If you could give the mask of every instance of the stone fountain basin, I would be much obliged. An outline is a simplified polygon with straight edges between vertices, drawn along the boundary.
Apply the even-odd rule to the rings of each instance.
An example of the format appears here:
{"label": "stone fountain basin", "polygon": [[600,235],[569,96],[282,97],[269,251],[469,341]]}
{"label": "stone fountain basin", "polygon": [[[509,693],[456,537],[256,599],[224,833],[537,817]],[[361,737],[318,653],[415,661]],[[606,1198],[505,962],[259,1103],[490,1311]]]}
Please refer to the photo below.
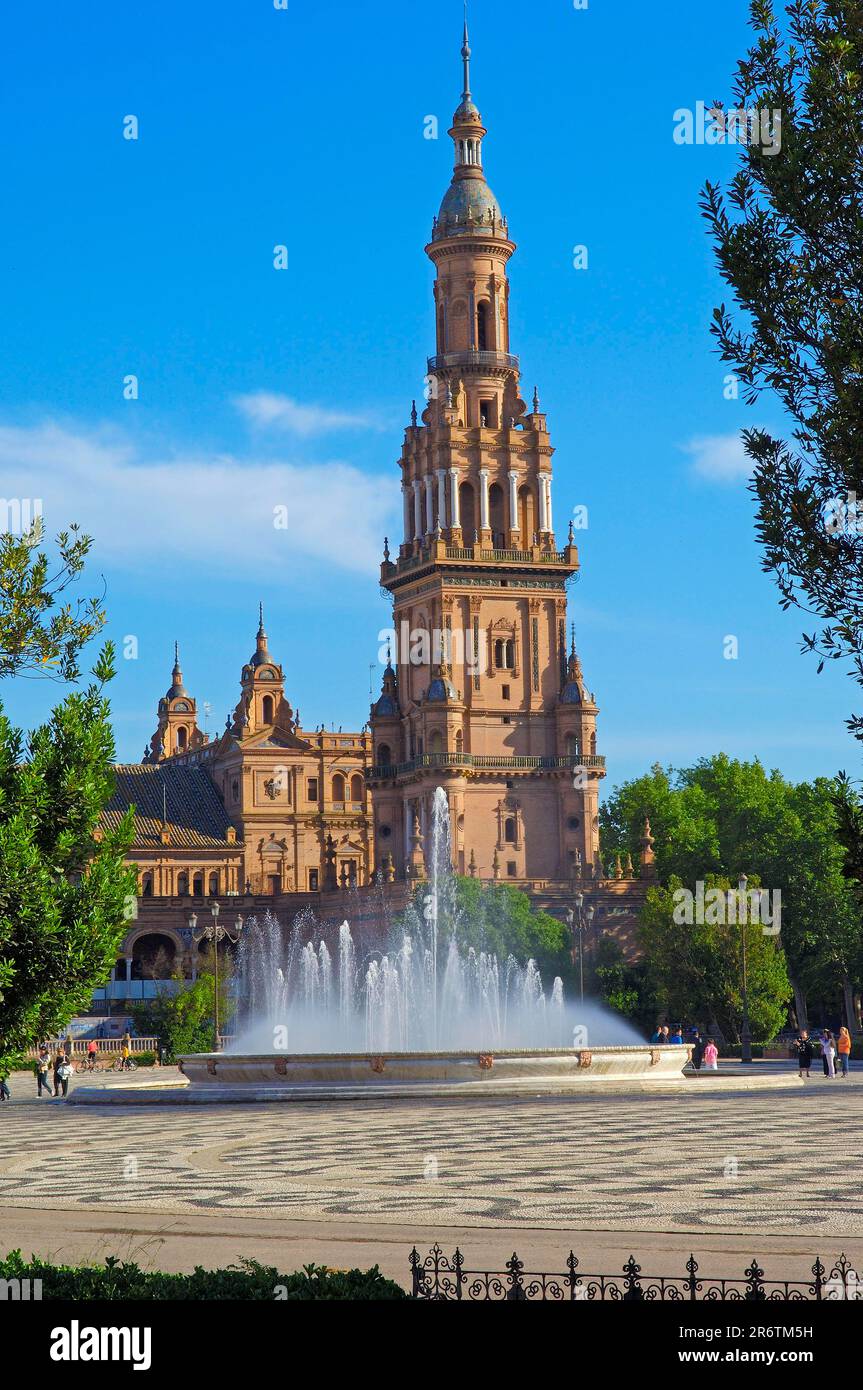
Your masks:
{"label": "stone fountain basin", "polygon": [[692,1052],[688,1045],[644,1046],[535,1050],[457,1051],[420,1053],[282,1054],[245,1054],[237,1052],[184,1055],[178,1062],[192,1089],[211,1092],[233,1089],[247,1097],[249,1092],[260,1093],[262,1099],[314,1099],[336,1096],[473,1093],[546,1094],[599,1087],[640,1089],[684,1083],[683,1069]]}

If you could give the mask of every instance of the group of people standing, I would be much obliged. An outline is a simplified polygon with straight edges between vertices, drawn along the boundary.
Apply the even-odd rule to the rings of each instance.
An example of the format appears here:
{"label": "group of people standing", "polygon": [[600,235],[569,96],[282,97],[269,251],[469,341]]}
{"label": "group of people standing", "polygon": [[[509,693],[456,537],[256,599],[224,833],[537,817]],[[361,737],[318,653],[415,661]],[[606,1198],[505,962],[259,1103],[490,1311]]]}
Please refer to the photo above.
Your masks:
{"label": "group of people standing", "polygon": [[692,1047],[692,1065],[697,1070],[718,1070],[718,1048],[713,1037],[704,1038],[698,1029],[691,1029],[685,1038],[681,1025],[673,1029],[666,1025],[658,1025],[650,1040],[654,1044],[678,1045],[688,1042]]}
{"label": "group of people standing", "polygon": [[44,1091],[47,1095],[56,1098],[67,1095],[69,1082],[72,1074],[71,1052],[72,1048],[71,1039],[67,1038],[66,1043],[53,1054],[47,1044],[42,1044],[39,1048],[35,1066],[37,1085],[37,1096],[41,1097]]}
{"label": "group of people standing", "polygon": [[836,1066],[837,1056],[840,1066],[840,1073],[844,1078],[848,1075],[851,1046],[851,1038],[848,1028],[842,1025],[837,1036],[827,1029],[823,1029],[812,1038],[807,1030],[802,1030],[795,1041],[800,1077],[808,1080],[815,1053],[815,1046],[820,1044],[824,1075],[831,1078],[837,1076]]}

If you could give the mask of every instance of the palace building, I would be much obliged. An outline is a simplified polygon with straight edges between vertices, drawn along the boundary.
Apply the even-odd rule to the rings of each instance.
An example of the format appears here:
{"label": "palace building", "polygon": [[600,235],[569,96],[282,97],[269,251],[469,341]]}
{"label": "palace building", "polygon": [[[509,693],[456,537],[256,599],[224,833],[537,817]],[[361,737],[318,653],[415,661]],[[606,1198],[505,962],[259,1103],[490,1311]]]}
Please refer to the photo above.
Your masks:
{"label": "palace building", "polygon": [[[510,336],[508,267],[517,245],[484,173],[485,128],[470,89],[470,48],[464,27],[462,97],[453,119],[454,170],[425,250],[434,267],[434,354],[427,360],[427,399],[421,416],[414,405],[400,456],[404,535],[392,554],[386,542],[379,580],[393,602],[393,641],[381,688],[364,731],[342,734],[302,725],[287,696],[283,668],[270,652],[261,610],[255,649],[240,671],[240,697],[220,736],[211,740],[199,727],[196,700],[186,688],[176,649],[170,686],[158,703],[156,727],[141,764],[117,767],[117,787],[105,818],[110,824],[132,805],[136,835],[130,856],[139,870],[138,914],[107,997],[129,998],[134,980],[145,980],[156,952],[194,976],[195,957],[187,922],[196,901],[233,900],[238,913],[272,899],[289,914],[312,902],[323,917],[342,918],[346,889],[361,906],[364,894],[387,888],[390,901],[401,903],[424,870],[432,798],[443,786],[450,806],[455,871],[514,884],[559,915],[588,892],[605,927],[625,935],[643,891],[631,864],[603,868],[599,853],[598,792],[606,761],[597,748],[597,704],[585,681],[567,618],[567,586],[580,569],[572,528],[560,549],[553,528],[551,439],[536,390],[528,409]],[[652,839],[646,826],[640,877],[652,875]]]}

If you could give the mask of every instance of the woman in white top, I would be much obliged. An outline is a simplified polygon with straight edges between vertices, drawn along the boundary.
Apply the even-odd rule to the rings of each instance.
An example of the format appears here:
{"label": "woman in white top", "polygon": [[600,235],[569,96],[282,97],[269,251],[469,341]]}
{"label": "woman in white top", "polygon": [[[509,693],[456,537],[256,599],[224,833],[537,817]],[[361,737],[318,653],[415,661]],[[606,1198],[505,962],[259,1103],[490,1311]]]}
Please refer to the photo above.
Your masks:
{"label": "woman in white top", "polygon": [[822,1034],[822,1055],[825,1063],[826,1071],[826,1075],[831,1078],[835,1076],[835,1060],[836,1052],[835,1041],[831,1032],[825,1029]]}

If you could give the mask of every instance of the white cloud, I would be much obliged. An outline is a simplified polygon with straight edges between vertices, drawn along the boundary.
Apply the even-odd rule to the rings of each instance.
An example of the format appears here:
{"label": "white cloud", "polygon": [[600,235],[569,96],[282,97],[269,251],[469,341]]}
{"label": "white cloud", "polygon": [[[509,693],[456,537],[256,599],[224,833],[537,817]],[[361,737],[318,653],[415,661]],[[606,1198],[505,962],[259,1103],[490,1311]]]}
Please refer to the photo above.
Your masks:
{"label": "white cloud", "polygon": [[745,452],[740,434],[721,435],[697,436],[681,447],[692,459],[692,471],[698,476],[713,482],[724,483],[735,483],[748,478],[753,470],[753,464]]}
{"label": "white cloud", "polygon": [[[384,534],[398,509],[395,479],[365,474],[349,463],[208,456],[190,451],[147,451],[119,430],[47,421],[31,427],[0,426],[0,487],[5,498],[40,498],[47,535],[52,535],[73,521],[95,539],[92,562],[135,571],[174,566],[179,577],[185,569],[248,576],[305,572],[316,562],[369,577],[380,562]],[[277,508],[287,508],[287,527],[276,528]]]}
{"label": "white cloud", "polygon": [[234,403],[250,424],[259,429],[277,429],[305,438],[327,434],[339,430],[352,429],[381,428],[381,423],[367,415],[342,412],[317,405],[302,404],[285,395],[264,391],[235,396]]}

